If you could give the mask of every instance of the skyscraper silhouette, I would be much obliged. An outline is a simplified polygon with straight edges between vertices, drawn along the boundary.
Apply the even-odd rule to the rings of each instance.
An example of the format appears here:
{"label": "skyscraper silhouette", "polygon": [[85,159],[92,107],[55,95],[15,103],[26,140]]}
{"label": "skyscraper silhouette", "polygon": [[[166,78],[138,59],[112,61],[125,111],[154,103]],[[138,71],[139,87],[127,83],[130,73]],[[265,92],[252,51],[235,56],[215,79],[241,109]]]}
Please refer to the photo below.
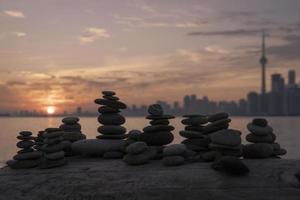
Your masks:
{"label": "skyscraper silhouette", "polygon": [[266,52],[265,41],[266,35],[264,31],[263,30],[262,37],[262,47],[261,51],[262,55],[260,59],[261,69],[262,69],[261,74],[262,81],[261,84],[261,91],[259,103],[259,108],[260,114],[264,115],[267,114],[268,110],[268,96],[266,93],[266,66],[268,61],[266,56]]}

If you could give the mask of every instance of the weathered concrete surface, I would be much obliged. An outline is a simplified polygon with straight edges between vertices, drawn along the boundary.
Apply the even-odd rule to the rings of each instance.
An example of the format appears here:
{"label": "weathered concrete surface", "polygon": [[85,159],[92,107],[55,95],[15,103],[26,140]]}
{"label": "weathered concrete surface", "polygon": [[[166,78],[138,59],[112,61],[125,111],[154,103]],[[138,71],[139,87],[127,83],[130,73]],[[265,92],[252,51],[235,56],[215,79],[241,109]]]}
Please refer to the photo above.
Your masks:
{"label": "weathered concrete surface", "polygon": [[23,170],[12,170],[8,168],[4,168],[0,170],[0,199],[7,200],[21,199],[24,200],[41,200],[45,199],[54,200],[58,199],[75,200],[92,200],[97,199],[104,200],[121,199],[119,200],[134,199],[161,199],[165,200],[170,199],[174,200],[195,199],[244,200],[253,199],[257,200],[300,199],[300,184],[294,176],[295,171],[300,171],[300,160],[269,159],[267,160],[245,160],[251,171],[247,176],[241,177],[237,177],[226,175],[211,169],[209,163],[195,163],[177,167],[165,167],[158,161],[151,162],[150,164],[141,166],[128,166],[120,160],[86,159],[79,159],[73,158],[68,165],[60,168],[41,170],[37,169]]}

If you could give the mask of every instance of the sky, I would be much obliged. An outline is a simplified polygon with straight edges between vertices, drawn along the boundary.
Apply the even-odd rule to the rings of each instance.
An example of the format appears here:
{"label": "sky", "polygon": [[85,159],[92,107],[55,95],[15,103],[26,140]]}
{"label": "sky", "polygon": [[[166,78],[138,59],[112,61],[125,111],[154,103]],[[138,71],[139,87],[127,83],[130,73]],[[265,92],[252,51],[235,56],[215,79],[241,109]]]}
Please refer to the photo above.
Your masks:
{"label": "sky", "polygon": [[70,111],[81,105],[85,111],[95,109],[93,100],[101,95],[100,90],[115,90],[120,98],[129,105],[149,104],[159,100],[171,102],[177,100],[181,101],[185,94],[196,94],[199,98],[205,95],[214,100],[237,100],[245,97],[248,91],[260,91],[260,67],[259,63],[262,29],[267,33],[267,56],[269,61],[267,68],[267,87],[270,88],[270,74],[275,73],[282,73],[285,78],[289,69],[295,69],[299,81],[300,67],[300,0],[294,0],[165,0],[0,0],[0,111],[29,110],[43,110],[50,106],[55,106],[58,111]]}

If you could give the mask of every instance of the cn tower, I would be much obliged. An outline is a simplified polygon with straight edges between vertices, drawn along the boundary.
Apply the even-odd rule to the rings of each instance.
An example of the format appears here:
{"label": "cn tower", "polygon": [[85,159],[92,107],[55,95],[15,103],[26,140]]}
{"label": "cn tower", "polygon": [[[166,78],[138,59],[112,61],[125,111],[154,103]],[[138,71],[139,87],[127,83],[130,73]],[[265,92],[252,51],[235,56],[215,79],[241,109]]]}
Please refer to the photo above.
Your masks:
{"label": "cn tower", "polygon": [[260,59],[260,63],[262,68],[262,77],[261,90],[261,94],[264,95],[266,94],[266,65],[268,61],[266,57],[265,42],[265,32],[263,32],[262,37],[262,55]]}

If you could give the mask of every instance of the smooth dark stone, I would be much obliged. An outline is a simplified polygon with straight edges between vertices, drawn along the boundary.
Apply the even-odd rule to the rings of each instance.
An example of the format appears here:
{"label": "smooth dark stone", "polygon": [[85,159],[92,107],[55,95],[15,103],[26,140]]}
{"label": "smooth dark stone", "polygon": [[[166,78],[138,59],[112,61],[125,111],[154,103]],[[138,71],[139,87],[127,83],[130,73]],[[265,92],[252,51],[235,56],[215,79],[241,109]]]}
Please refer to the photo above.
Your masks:
{"label": "smooth dark stone", "polygon": [[175,128],[173,126],[167,125],[151,125],[153,126],[148,126],[144,128],[143,129],[144,132],[152,132],[167,131],[173,131]]}
{"label": "smooth dark stone", "polygon": [[265,143],[257,143],[253,144],[247,144],[243,146],[243,157],[246,158],[266,158],[270,157],[275,154],[274,153],[273,147],[269,144]]}
{"label": "smooth dark stone", "polygon": [[99,115],[98,118],[98,122],[105,125],[121,125],[125,123],[125,118],[121,115],[116,113],[114,114],[107,114]]}
{"label": "smooth dark stone", "polygon": [[73,143],[72,144],[72,151],[77,154],[79,155],[94,156],[104,156],[102,155],[106,152],[113,151],[122,151],[123,147],[124,149],[125,141],[123,140],[103,139],[88,139],[84,140],[80,140]]}
{"label": "smooth dark stone", "polygon": [[147,133],[149,132],[145,132],[140,135],[140,140],[145,142],[150,146],[159,146],[166,145],[172,142],[174,138],[173,134],[170,132],[155,132]]}
{"label": "smooth dark stone", "polygon": [[104,95],[103,98],[109,100],[113,101],[117,101],[120,99],[116,96],[112,96]]}
{"label": "smooth dark stone", "polygon": [[274,155],[281,156],[279,155],[284,155],[288,152],[284,149],[280,148],[279,150],[274,150]]}
{"label": "smooth dark stone", "polygon": [[201,157],[204,161],[208,162],[210,162],[214,161],[222,156],[222,154],[218,151],[208,151],[210,152],[206,152],[202,154],[201,153]]}
{"label": "smooth dark stone", "polygon": [[19,132],[19,136],[20,135],[27,137],[25,136],[31,136],[32,134],[32,132],[28,131],[23,131]]}
{"label": "smooth dark stone", "polygon": [[119,151],[108,151],[110,152],[106,152],[103,154],[103,158],[108,159],[119,159],[123,158],[124,154],[123,152]]}
{"label": "smooth dark stone", "polygon": [[205,126],[186,126],[184,129],[187,131],[191,131],[202,132]]}
{"label": "smooth dark stone", "polygon": [[146,119],[155,120],[170,119],[176,118],[174,116],[170,115],[165,115],[157,116],[153,115],[150,115],[146,116]]}
{"label": "smooth dark stone", "polygon": [[214,162],[211,167],[216,170],[220,170],[225,172],[226,173],[234,175],[244,175],[248,173],[249,173],[250,170],[249,169],[241,160],[235,157],[231,156],[224,156]]}
{"label": "smooth dark stone", "polygon": [[148,113],[151,115],[159,116],[163,115],[163,109],[161,105],[157,104],[153,104],[149,106],[148,109]]}
{"label": "smooth dark stone", "polygon": [[196,126],[204,124],[208,123],[207,122],[207,121],[206,117],[191,117],[193,118],[183,119],[181,122],[182,124],[192,126]]}
{"label": "smooth dark stone", "polygon": [[121,110],[112,107],[106,106],[102,106],[98,108],[98,112],[102,114],[113,113],[119,113],[120,111]]}
{"label": "smooth dark stone", "polygon": [[35,150],[31,148],[25,148],[27,149],[22,149],[17,152],[19,154],[27,153],[32,152]]}
{"label": "smooth dark stone", "polygon": [[214,121],[205,126],[205,129],[211,127],[217,127],[227,125],[231,122],[231,119],[227,118],[223,119],[222,119],[215,121]]}
{"label": "smooth dark stone", "polygon": [[262,127],[260,126],[255,125],[251,123],[250,122],[247,126],[248,130],[252,133],[258,136],[268,135],[269,134],[273,133],[273,128],[269,126]]}
{"label": "smooth dark stone", "polygon": [[114,125],[106,125],[102,126],[99,126],[98,128],[98,132],[103,134],[106,135],[116,135],[125,134],[126,132],[126,128],[122,126]]}
{"label": "smooth dark stone", "polygon": [[146,143],[144,142],[136,142],[132,144],[131,144],[126,148],[126,152],[130,154],[139,154],[143,152],[148,150],[148,147]]}
{"label": "smooth dark stone", "polygon": [[252,122],[254,125],[264,127],[268,125],[268,121],[266,119],[260,118],[256,118],[252,120]]}
{"label": "smooth dark stone", "polygon": [[127,108],[126,104],[120,101],[115,101],[104,99],[95,99],[95,103],[101,105],[112,107],[116,109],[125,109]]}
{"label": "smooth dark stone", "polygon": [[62,130],[59,128],[47,128],[46,127],[45,132],[48,132],[44,134],[51,133],[58,132]]}
{"label": "smooth dark stone", "polygon": [[57,152],[63,150],[66,146],[65,142],[64,144],[65,141],[62,142],[54,145],[52,145],[50,146],[45,144],[45,145],[42,146],[41,150],[46,153],[50,153]]}
{"label": "smooth dark stone", "polygon": [[275,134],[272,133],[267,135],[258,136],[254,134],[250,133],[246,135],[246,139],[248,142],[257,143],[272,143],[274,142],[276,138]]}
{"label": "smooth dark stone", "polygon": [[210,137],[211,141],[216,144],[226,145],[233,146],[239,145],[241,144],[241,140],[240,133],[241,132],[230,129],[224,129],[226,130],[221,130],[211,134]]}
{"label": "smooth dark stone", "polygon": [[43,143],[44,141],[44,144],[53,145],[58,143],[62,141],[64,139],[61,137],[58,137],[54,138],[48,138],[44,139]]}
{"label": "smooth dark stone", "polygon": [[223,125],[219,125],[215,126],[217,125],[211,125],[213,124],[208,125],[205,127],[203,129],[202,133],[205,134],[209,134],[220,130],[227,129],[229,126],[228,122],[227,124],[224,123]]}
{"label": "smooth dark stone", "polygon": [[274,151],[276,150],[280,150],[281,148],[281,146],[277,143],[272,143],[271,146],[272,146]]}
{"label": "smooth dark stone", "polygon": [[184,118],[190,118],[199,117],[208,118],[204,115],[196,114],[188,114],[181,116]]}
{"label": "smooth dark stone", "polygon": [[208,138],[195,138],[191,139],[187,139],[182,141],[182,144],[191,145],[195,145],[203,147],[208,148],[208,146],[210,143],[210,139]]}
{"label": "smooth dark stone", "polygon": [[57,138],[62,136],[64,132],[60,129],[59,130],[61,131],[51,132],[46,132],[43,134],[43,138],[50,138],[48,139],[53,138]]}
{"label": "smooth dark stone", "polygon": [[123,161],[129,165],[140,165],[148,163],[152,158],[154,158],[157,152],[155,148],[151,148],[151,146],[148,150],[140,154],[134,154],[136,155],[130,154],[128,154],[123,157]]}
{"label": "smooth dark stone", "polygon": [[17,139],[22,140],[32,140],[36,138],[32,136],[25,136],[19,135],[18,134]]}
{"label": "smooth dark stone", "polygon": [[33,146],[34,144],[34,142],[29,140],[25,140],[23,141],[19,141],[16,146],[19,148],[28,148]]}
{"label": "smooth dark stone", "polygon": [[179,135],[185,138],[191,139],[196,138],[202,138],[207,137],[201,133],[194,131],[181,131],[180,130]]}
{"label": "smooth dark stone", "polygon": [[163,150],[163,155],[164,157],[169,156],[184,156],[186,152],[187,149],[185,145],[183,144],[171,144],[173,145],[166,146]]}
{"label": "smooth dark stone", "polygon": [[176,166],[183,165],[185,161],[185,158],[182,156],[166,156],[168,157],[163,157],[162,162],[165,166]]}
{"label": "smooth dark stone", "polygon": [[210,143],[209,146],[210,149],[215,150],[222,150],[220,151],[225,150],[238,150],[242,149],[242,145],[238,145],[234,146],[230,145],[224,145],[220,144]]}
{"label": "smooth dark stone", "polygon": [[300,172],[297,172],[295,175],[296,179],[297,177],[298,182],[300,182]]}
{"label": "smooth dark stone", "polygon": [[113,91],[102,91],[102,94],[106,96],[113,96],[117,94]]}
{"label": "smooth dark stone", "polygon": [[185,144],[185,146],[189,149],[193,151],[200,152],[204,151],[208,151],[209,149],[205,147],[203,147],[196,145]]}
{"label": "smooth dark stone", "polygon": [[7,161],[7,164],[10,168],[15,169],[25,169],[34,168],[38,166],[40,162],[40,159],[32,159],[30,160],[11,160]]}
{"label": "smooth dark stone", "polygon": [[31,152],[18,154],[13,157],[14,160],[24,160],[37,159],[41,157],[42,156],[42,152],[38,151],[34,151],[36,152]]}
{"label": "smooth dark stone", "polygon": [[67,164],[67,161],[65,157],[63,159],[55,160],[51,160],[43,159],[40,164],[39,167],[41,169],[46,169],[58,167],[62,166]]}
{"label": "smooth dark stone", "polygon": [[124,139],[128,137],[128,135],[122,134],[120,135],[99,135],[95,137],[98,139]]}
{"label": "smooth dark stone", "polygon": [[81,129],[81,125],[77,123],[71,125],[67,124],[63,124],[59,126],[61,127],[58,128],[60,128],[64,131],[79,131],[80,133]]}
{"label": "smooth dark stone", "polygon": [[71,142],[74,142],[80,140],[86,139],[86,136],[84,134],[77,132],[65,132],[62,136],[63,140],[67,140]]}
{"label": "smooth dark stone", "polygon": [[69,124],[70,125],[78,123],[80,119],[79,118],[74,116],[69,116],[71,117],[66,117],[62,119],[62,122],[65,124]]}
{"label": "smooth dark stone", "polygon": [[140,130],[134,130],[136,129],[129,131],[128,136],[129,138],[135,140],[139,140],[139,138],[142,133]]}
{"label": "smooth dark stone", "polygon": [[224,112],[219,112],[221,113],[218,113],[208,116],[208,122],[213,122],[228,118],[229,116],[229,114]]}
{"label": "smooth dark stone", "polygon": [[126,152],[126,147],[138,141],[130,138],[128,138],[125,140],[124,149],[123,147],[122,151]]}
{"label": "smooth dark stone", "polygon": [[61,159],[65,157],[65,152],[63,151],[57,151],[59,152],[48,153],[44,154],[44,157],[49,160],[56,160]]}
{"label": "smooth dark stone", "polygon": [[151,120],[150,123],[152,125],[168,125],[170,123],[168,119],[159,119],[157,120]]}

